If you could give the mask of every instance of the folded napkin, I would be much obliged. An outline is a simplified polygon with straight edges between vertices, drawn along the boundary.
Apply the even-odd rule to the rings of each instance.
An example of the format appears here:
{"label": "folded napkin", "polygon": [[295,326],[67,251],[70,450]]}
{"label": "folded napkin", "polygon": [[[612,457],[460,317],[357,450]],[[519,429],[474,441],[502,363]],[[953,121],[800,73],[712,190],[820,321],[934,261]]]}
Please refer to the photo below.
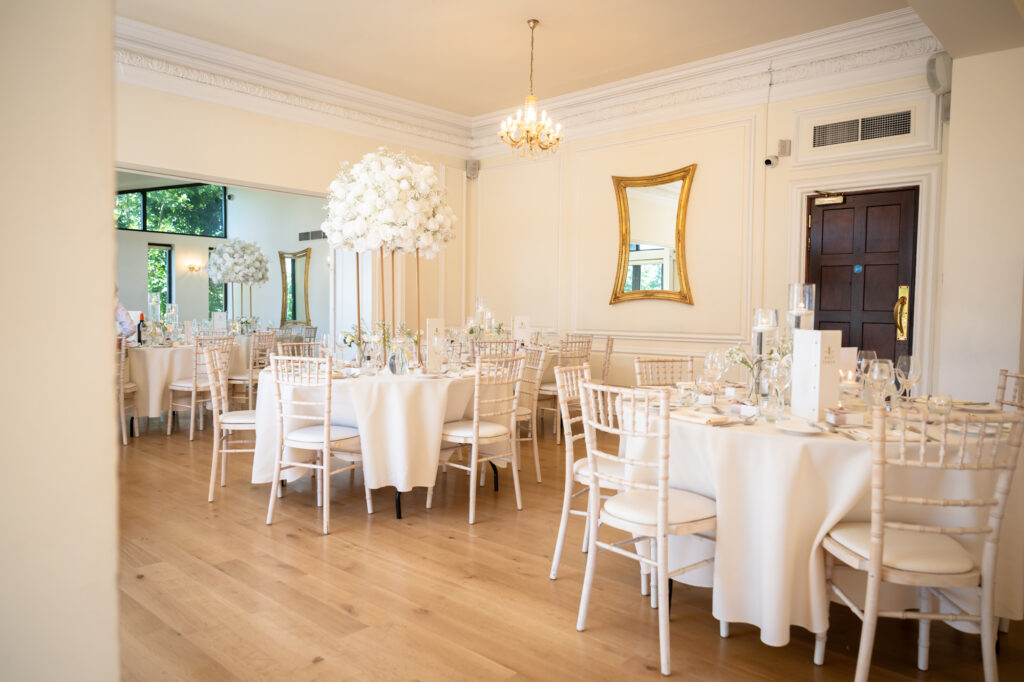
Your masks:
{"label": "folded napkin", "polygon": [[670,418],[685,422],[706,425],[717,426],[727,423],[731,420],[728,415],[707,414],[683,410],[678,410],[670,412]]}

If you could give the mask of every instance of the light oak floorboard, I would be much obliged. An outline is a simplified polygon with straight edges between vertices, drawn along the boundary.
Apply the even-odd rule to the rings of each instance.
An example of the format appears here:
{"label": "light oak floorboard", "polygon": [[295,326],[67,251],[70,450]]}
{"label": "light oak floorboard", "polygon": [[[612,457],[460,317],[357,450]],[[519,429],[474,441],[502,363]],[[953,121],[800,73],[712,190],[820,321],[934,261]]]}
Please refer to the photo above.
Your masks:
{"label": "light oak floorboard", "polygon": [[[279,502],[273,526],[264,525],[270,486],[249,484],[251,460],[243,455],[229,461],[228,486],[217,488],[215,503],[206,502],[212,430],[197,431],[194,442],[181,430],[167,437],[155,422],[145,435],[120,448],[120,573],[122,677],[127,680],[571,680],[659,679],[657,613],[640,594],[636,563],[608,554],[600,555],[586,633],[574,631],[585,558],[579,551],[583,520],[571,518],[558,581],[548,579],[561,505],[563,452],[545,431],[540,442],[543,484],[523,475],[523,511],[516,512],[510,472],[499,470],[500,492],[491,489],[491,472],[477,496],[477,524],[468,526],[468,477],[455,469],[438,476],[431,510],[425,510],[425,489],[403,495],[403,520],[394,519],[392,488],[374,492],[375,515],[366,515],[361,473],[332,480],[331,535],[320,535],[321,516],[308,480],[292,483]],[[813,635],[796,627],[789,647],[763,646],[756,627],[733,623],[731,638],[722,640],[711,612],[711,590],[676,585],[671,614],[672,664],[676,678],[717,680],[849,680],[853,675],[860,626],[846,609],[834,604],[825,667],[812,664]],[[939,624],[932,627],[931,671],[916,671],[916,623],[880,620],[875,647],[872,680],[981,680],[980,641]],[[1003,680],[1024,679],[1023,624],[1017,623],[1002,637],[999,667]]]}

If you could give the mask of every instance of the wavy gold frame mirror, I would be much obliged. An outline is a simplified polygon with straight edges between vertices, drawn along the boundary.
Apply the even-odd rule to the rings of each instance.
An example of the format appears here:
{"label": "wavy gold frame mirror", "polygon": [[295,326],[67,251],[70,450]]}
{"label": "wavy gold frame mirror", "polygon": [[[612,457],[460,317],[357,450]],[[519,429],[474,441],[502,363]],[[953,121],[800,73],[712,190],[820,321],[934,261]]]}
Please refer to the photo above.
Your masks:
{"label": "wavy gold frame mirror", "polygon": [[[308,285],[311,248],[295,252],[287,252],[279,251],[282,288],[281,326],[292,325],[310,325],[309,302],[309,295]],[[300,319],[288,320],[288,283],[287,262],[289,258],[296,260],[304,259],[304,273],[302,279],[302,294],[304,318]],[[296,275],[295,282],[297,288],[299,280]]]}
{"label": "wavy gold frame mirror", "polygon": [[[655,299],[675,301],[690,304],[694,303],[688,280],[685,256],[685,226],[688,201],[696,164],[692,164],[684,168],[656,175],[637,177],[612,176],[618,207],[619,229],[619,247],[617,272],[610,304],[634,300],[648,300]],[[632,187],[648,187],[677,182],[682,182],[677,205],[675,225],[675,264],[679,291],[666,289],[625,291],[625,285],[629,267],[630,247],[630,216],[626,189]]]}

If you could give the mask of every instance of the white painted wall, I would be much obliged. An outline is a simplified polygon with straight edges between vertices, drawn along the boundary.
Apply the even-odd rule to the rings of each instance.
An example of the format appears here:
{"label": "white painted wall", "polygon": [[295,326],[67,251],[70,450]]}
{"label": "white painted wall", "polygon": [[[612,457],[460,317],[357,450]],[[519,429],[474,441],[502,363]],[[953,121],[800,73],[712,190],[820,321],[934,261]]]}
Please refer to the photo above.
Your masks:
{"label": "white painted wall", "polygon": [[1020,48],[954,60],[945,218],[942,251],[941,315],[939,338],[940,390],[975,400],[992,400],[999,369],[1018,369],[1021,355],[1022,282],[1024,278],[1024,224],[1018,199],[1024,183],[1024,129],[1020,126],[1024,113],[1024,48]]}
{"label": "white painted wall", "polygon": [[[229,186],[228,193],[232,198],[227,202],[227,228],[229,237],[258,243],[268,260],[270,281],[253,288],[252,312],[264,323],[276,326],[280,323],[282,286],[279,253],[300,251],[308,247],[312,249],[309,273],[309,298],[312,324],[326,329],[328,322],[328,289],[327,245],[325,240],[299,242],[298,233],[319,229],[325,217],[324,200],[315,197]],[[172,244],[174,252],[173,300],[178,303],[181,320],[208,318],[208,277],[206,269],[209,248],[223,244],[223,239],[185,235],[117,230],[117,274],[121,300],[131,310],[147,310],[146,277],[148,244]],[[249,312],[249,292],[246,288],[243,313]],[[188,271],[189,263],[203,266],[199,272]],[[240,287],[234,286],[236,297]]]}
{"label": "white painted wall", "polygon": [[[0,217],[7,256],[0,271],[0,317],[6,326],[2,344],[7,388],[0,396],[4,443],[0,455],[5,484],[0,500],[0,680],[112,680],[119,677],[117,613],[117,455],[114,389],[113,298],[114,242],[111,226],[111,197],[113,193],[113,126],[112,1],[11,0],[0,4],[0,121]],[[55,200],[54,183],[57,177],[75,179],[60,187],[60,201]]]}

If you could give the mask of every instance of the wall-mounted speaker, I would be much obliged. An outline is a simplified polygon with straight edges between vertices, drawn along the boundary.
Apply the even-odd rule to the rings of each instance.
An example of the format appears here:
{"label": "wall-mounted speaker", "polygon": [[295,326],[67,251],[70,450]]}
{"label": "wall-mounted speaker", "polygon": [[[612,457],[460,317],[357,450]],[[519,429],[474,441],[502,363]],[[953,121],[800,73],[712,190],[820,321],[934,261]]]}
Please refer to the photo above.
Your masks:
{"label": "wall-mounted speaker", "polygon": [[935,94],[940,96],[950,92],[952,83],[952,57],[946,52],[941,52],[931,56],[927,63],[927,78],[931,91]]}
{"label": "wall-mounted speaker", "polygon": [[466,160],[466,175],[468,180],[474,180],[478,178],[479,172],[479,168],[480,164],[479,160]]}

